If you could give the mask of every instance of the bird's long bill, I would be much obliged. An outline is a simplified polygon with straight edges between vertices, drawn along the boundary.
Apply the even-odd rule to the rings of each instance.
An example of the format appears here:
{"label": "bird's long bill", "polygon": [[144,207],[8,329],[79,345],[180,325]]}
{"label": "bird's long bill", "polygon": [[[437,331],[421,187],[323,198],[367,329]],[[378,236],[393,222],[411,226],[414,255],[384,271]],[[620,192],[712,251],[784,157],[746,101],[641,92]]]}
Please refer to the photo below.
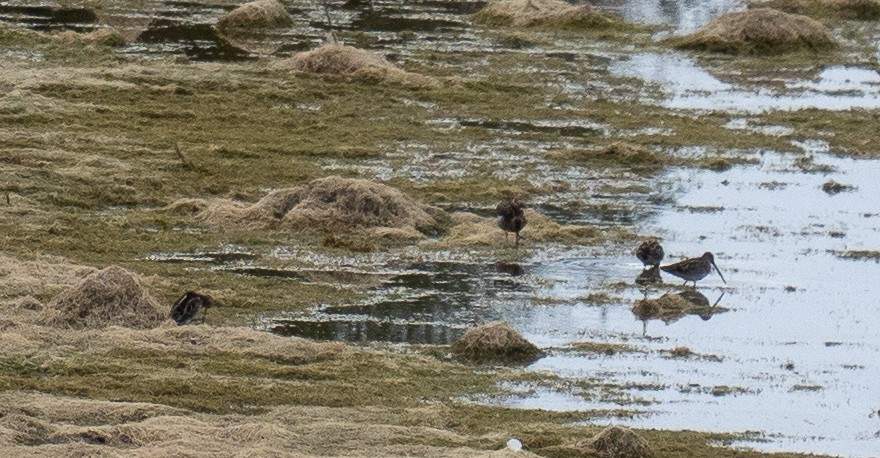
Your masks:
{"label": "bird's long bill", "polygon": [[713,260],[712,264],[716,271],[719,275],[724,283],[726,284],[726,281],[720,271],[720,270],[714,262]]}

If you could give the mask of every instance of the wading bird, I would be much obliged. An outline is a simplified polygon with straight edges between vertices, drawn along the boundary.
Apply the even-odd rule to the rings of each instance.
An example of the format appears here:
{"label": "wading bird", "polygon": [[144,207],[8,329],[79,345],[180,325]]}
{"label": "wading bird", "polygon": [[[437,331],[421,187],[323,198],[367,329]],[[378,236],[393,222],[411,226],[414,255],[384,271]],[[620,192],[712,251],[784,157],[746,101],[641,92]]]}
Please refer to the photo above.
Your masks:
{"label": "wading bird", "polygon": [[508,232],[512,232],[516,234],[515,246],[518,246],[520,237],[519,233],[527,225],[527,220],[524,214],[525,203],[524,204],[515,199],[511,201],[499,203],[496,208],[498,216],[497,225],[504,231],[506,240]]}
{"label": "wading bird", "polygon": [[[193,320],[200,309],[206,309],[211,307],[214,303],[211,296],[189,291],[178,299],[172,308],[171,313],[171,318],[179,325],[184,325],[189,323]],[[203,319],[207,312],[207,310],[204,311]]]}
{"label": "wading bird", "polygon": [[701,257],[686,259],[677,263],[660,267],[660,269],[666,272],[685,280],[684,285],[689,281],[694,283],[694,288],[696,288],[696,282],[703,279],[711,272],[713,267],[718,273],[725,285],[726,281],[715,263],[712,253],[706,252]]}
{"label": "wading bird", "polygon": [[664,251],[661,245],[656,240],[644,241],[637,249],[635,253],[638,259],[642,262],[645,267],[657,268],[664,257]]}

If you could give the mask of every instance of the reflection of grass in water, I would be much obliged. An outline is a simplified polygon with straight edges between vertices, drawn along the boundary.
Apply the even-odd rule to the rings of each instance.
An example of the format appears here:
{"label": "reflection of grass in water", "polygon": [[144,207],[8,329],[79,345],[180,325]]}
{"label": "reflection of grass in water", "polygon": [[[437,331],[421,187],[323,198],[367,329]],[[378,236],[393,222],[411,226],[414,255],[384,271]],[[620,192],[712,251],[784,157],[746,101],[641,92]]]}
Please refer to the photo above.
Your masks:
{"label": "reflection of grass in water", "polygon": [[851,250],[847,251],[832,251],[836,256],[843,259],[866,260],[872,260],[876,262],[880,262],[880,251],[864,250]]}

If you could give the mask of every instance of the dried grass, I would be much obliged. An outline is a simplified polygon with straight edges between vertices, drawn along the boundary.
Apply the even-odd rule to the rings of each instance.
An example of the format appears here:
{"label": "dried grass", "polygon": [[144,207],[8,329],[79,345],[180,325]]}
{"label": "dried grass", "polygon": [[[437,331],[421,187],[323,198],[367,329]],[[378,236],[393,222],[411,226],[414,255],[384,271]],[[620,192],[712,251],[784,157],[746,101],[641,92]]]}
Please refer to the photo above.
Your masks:
{"label": "dried grass", "polygon": [[537,27],[574,28],[593,29],[605,28],[620,23],[604,15],[595,10],[592,6],[584,4],[575,6],[560,0],[498,0],[490,3],[474,15],[474,22],[492,26]]}
{"label": "dried grass", "polygon": [[258,228],[277,226],[298,231],[332,231],[358,229],[374,231],[376,235],[412,238],[437,234],[441,229],[441,223],[435,215],[440,216],[440,210],[414,200],[396,189],[383,184],[360,179],[350,179],[333,176],[316,180],[300,187],[281,189],[271,192],[257,203],[246,207],[227,201],[214,204],[205,212],[207,221],[220,225],[235,225]]}
{"label": "dried grass", "polygon": [[856,20],[875,20],[880,19],[880,0],[770,0],[760,2],[755,6],[767,7],[794,14],[800,14],[815,18],[830,18]]}
{"label": "dried grass", "polygon": [[635,302],[632,308],[633,314],[641,320],[660,319],[667,323],[673,322],[687,315],[698,315],[703,319],[708,319],[715,314],[726,312],[726,307],[712,306],[703,294],[692,290],[687,290],[677,293],[667,293],[656,299],[642,299]]}
{"label": "dried grass", "polygon": [[640,146],[624,142],[615,142],[608,145],[591,149],[568,149],[549,153],[548,157],[566,162],[612,164],[633,168],[654,170],[664,167],[669,162],[668,158]]}
{"label": "dried grass", "polygon": [[218,30],[227,35],[245,35],[259,33],[265,30],[292,26],[294,22],[282,4],[277,0],[260,0],[247,3],[225,14],[219,18],[216,26]]}
{"label": "dried grass", "polygon": [[453,343],[451,349],[454,356],[458,359],[463,361],[481,363],[529,363],[541,355],[541,351],[533,344],[525,339],[505,322],[494,322],[468,330],[461,339]]}
{"label": "dried grass", "polygon": [[876,20],[880,19],[880,0],[822,0],[821,3],[825,5],[840,17],[845,19],[862,20]]}
{"label": "dried grass", "polygon": [[580,446],[586,453],[592,453],[601,457],[614,458],[653,458],[655,455],[651,450],[647,442],[630,429],[619,426],[613,425],[607,427],[594,437],[580,444]]}
{"label": "dried grass", "polygon": [[[497,219],[484,217],[469,212],[457,212],[451,215],[452,226],[447,235],[440,240],[430,244],[440,247],[481,246],[492,247],[512,247],[513,243],[497,225]],[[522,240],[521,245],[536,242],[574,242],[587,240],[599,235],[599,231],[591,227],[561,225],[535,210],[527,207],[524,211],[528,224],[521,234]]]}
{"label": "dried grass", "polygon": [[806,16],[785,13],[771,8],[761,8],[742,12],[728,13],[717,18],[693,34],[671,41],[678,48],[734,54],[769,55],[801,51],[810,51],[817,52],[836,48],[837,44],[829,29],[820,23]]}
{"label": "dried grass", "polygon": [[296,54],[290,61],[290,67],[296,71],[319,74],[358,78],[400,84],[416,86],[435,86],[438,82],[434,78],[401,70],[389,62],[384,57],[368,51],[337,43],[327,43],[313,50]]}
{"label": "dried grass", "polygon": [[[3,287],[0,293],[0,303],[4,302],[17,304],[21,301],[25,301],[27,297],[41,297],[55,294],[79,281],[84,277],[96,269],[89,267],[72,264],[63,258],[54,256],[41,256],[33,260],[22,260],[15,258],[0,256],[0,279],[3,283]],[[22,302],[23,308],[27,308],[26,303]]]}
{"label": "dried grass", "polygon": [[87,277],[79,284],[53,299],[48,305],[42,321],[48,325],[78,329],[87,328],[99,328],[114,325],[138,328],[149,328],[157,326],[168,319],[167,312],[150,294],[143,280],[135,274],[117,266],[110,266]]}
{"label": "dried grass", "polygon": [[125,46],[126,40],[122,33],[112,28],[101,28],[86,34],[82,34],[71,31],[67,31],[59,33],[53,36],[54,40],[66,44],[78,43],[87,44],[93,44],[111,47],[118,47]]}

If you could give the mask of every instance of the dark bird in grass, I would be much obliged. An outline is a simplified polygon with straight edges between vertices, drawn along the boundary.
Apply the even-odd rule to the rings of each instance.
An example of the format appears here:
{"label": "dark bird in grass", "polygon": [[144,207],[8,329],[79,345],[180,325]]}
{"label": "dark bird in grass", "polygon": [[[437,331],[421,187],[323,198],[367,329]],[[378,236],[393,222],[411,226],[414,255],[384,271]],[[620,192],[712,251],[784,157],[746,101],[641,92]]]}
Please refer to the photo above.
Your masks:
{"label": "dark bird in grass", "polygon": [[203,309],[207,309],[213,306],[214,302],[211,296],[189,291],[178,299],[172,308],[171,313],[172,319],[179,325],[184,325],[190,323],[195,317],[199,310]]}
{"label": "dark bird in grass", "polygon": [[527,220],[524,214],[525,203],[524,204],[515,199],[511,201],[499,203],[496,208],[498,216],[497,225],[504,231],[506,240],[509,232],[516,233],[515,246],[518,246],[520,238],[520,231],[527,225]]}
{"label": "dark bird in grass", "polygon": [[637,249],[635,253],[638,259],[642,262],[645,267],[657,268],[664,257],[665,253],[661,245],[656,240],[644,241]]}
{"label": "dark bird in grass", "polygon": [[688,282],[694,282],[694,289],[696,286],[696,282],[703,279],[711,272],[713,267],[718,273],[725,285],[726,281],[715,263],[712,253],[706,252],[701,257],[686,259],[677,263],[660,267],[660,269],[666,272],[685,280],[684,285]]}

